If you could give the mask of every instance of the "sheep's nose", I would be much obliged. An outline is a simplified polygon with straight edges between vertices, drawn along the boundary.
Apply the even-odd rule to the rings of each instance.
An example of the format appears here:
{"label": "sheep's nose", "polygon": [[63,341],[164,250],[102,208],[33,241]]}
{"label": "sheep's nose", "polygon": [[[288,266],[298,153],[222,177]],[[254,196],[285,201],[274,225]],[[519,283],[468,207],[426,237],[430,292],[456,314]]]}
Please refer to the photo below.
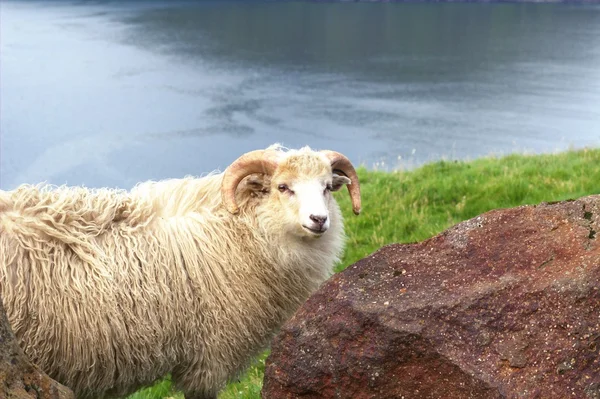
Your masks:
{"label": "sheep's nose", "polygon": [[310,219],[314,222],[318,224],[319,226],[323,226],[327,220],[327,216],[324,216],[310,215]]}

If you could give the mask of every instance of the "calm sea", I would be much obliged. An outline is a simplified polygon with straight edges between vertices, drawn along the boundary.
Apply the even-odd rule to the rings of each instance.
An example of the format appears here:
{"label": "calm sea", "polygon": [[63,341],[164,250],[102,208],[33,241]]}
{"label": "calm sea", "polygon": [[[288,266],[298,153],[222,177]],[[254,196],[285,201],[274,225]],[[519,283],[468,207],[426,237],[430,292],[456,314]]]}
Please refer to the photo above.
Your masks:
{"label": "calm sea", "polygon": [[0,188],[9,189],[26,182],[131,188],[138,181],[200,174],[225,167],[241,153],[277,142],[293,148],[306,145],[340,151],[370,168],[408,168],[437,159],[471,159],[485,155],[518,152],[550,152],[600,144],[600,6],[588,5],[534,4],[344,3],[216,1],[175,2],[159,1],[2,1],[0,8]]}

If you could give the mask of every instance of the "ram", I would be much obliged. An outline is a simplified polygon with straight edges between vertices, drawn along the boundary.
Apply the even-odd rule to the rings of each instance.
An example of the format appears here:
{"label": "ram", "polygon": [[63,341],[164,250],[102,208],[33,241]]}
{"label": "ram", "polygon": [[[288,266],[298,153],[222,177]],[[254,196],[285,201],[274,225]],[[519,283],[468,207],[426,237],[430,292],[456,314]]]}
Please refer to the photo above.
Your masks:
{"label": "ram", "polygon": [[141,183],[130,191],[23,185],[11,191],[0,191],[0,293],[14,331],[27,355],[53,378],[73,389],[79,398],[99,398],[125,395],[169,373],[186,398],[214,398],[227,381],[238,375],[269,342],[275,331],[330,274],[343,248],[343,223],[340,210],[331,193],[347,184],[355,214],[360,213],[360,189],[355,169],[345,156],[334,151],[288,150],[275,146],[242,155],[223,172],[201,177]]}

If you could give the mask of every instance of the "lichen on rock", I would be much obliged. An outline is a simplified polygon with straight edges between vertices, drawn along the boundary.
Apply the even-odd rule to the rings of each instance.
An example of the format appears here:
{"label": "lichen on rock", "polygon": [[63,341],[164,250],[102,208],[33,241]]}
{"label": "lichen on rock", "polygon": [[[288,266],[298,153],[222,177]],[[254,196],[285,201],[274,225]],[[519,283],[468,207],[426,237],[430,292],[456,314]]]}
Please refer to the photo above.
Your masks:
{"label": "lichen on rock", "polygon": [[26,357],[16,341],[7,318],[1,300],[0,303],[0,399],[74,399],[73,393],[67,388],[53,380],[32,363]]}

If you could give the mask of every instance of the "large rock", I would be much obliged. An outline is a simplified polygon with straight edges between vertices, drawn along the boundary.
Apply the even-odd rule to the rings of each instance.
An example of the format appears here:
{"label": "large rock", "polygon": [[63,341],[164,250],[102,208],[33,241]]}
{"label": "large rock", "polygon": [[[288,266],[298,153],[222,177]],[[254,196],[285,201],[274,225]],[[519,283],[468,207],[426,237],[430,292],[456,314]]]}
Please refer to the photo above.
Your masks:
{"label": "large rock", "polygon": [[267,362],[263,393],[264,398],[537,398],[542,399],[559,398],[600,399],[600,246],[598,242],[600,196],[590,196],[579,200],[493,211],[459,224],[434,238],[417,244],[387,246],[331,278],[290,320],[275,339]]}
{"label": "large rock", "polygon": [[1,301],[0,302],[0,399],[73,399],[74,395],[71,391],[50,378],[30,362],[19,347],[12,332]]}

